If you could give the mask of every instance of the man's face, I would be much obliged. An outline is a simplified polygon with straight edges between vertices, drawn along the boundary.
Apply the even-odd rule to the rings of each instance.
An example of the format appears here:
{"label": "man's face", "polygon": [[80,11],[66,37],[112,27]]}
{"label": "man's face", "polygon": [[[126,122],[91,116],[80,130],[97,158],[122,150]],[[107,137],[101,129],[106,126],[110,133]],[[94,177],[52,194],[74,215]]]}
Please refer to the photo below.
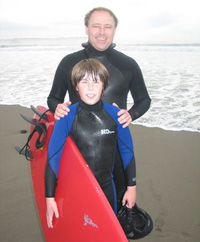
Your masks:
{"label": "man's face", "polygon": [[116,29],[115,24],[114,18],[107,12],[105,11],[94,11],[90,17],[88,24],[88,26],[86,26],[86,34],[88,35],[88,39],[91,45],[96,49],[100,51],[104,51],[105,50],[112,44],[114,37]]}

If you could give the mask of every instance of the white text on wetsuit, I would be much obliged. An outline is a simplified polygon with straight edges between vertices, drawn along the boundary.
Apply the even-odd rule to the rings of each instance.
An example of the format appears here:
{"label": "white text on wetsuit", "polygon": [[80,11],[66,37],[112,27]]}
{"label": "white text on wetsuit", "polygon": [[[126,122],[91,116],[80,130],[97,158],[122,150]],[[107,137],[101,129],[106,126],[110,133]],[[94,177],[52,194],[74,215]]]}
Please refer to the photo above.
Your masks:
{"label": "white text on wetsuit", "polygon": [[101,132],[101,134],[111,134],[115,132],[116,131],[111,131],[108,129],[102,129]]}

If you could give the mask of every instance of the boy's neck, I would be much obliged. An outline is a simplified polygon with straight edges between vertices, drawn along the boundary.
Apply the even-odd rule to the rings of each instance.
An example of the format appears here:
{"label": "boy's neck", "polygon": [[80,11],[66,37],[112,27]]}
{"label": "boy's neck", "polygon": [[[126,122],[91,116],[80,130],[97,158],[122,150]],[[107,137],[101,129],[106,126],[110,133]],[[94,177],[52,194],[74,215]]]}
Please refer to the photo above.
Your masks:
{"label": "boy's neck", "polygon": [[102,100],[100,99],[98,102],[93,105],[89,105],[84,102],[81,100],[79,100],[80,107],[84,108],[86,110],[91,111],[98,110],[102,108],[103,104]]}

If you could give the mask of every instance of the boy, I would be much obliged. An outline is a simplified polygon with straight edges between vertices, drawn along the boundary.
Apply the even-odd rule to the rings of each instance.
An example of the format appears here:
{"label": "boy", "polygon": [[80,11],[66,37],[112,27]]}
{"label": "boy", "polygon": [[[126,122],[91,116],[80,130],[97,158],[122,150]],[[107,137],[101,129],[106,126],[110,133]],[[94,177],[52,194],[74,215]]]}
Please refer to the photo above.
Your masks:
{"label": "boy", "polygon": [[116,141],[117,141],[120,153],[123,161],[123,165],[127,183],[127,189],[123,197],[122,204],[130,208],[134,206],[136,199],[135,161],[134,157],[132,141],[129,129],[121,127],[124,124],[119,124],[118,119],[118,115],[119,109],[102,101],[101,97],[108,84],[109,75],[107,69],[97,59],[85,59],[76,64],[71,73],[72,85],[77,92],[79,97],[79,102],[70,106],[70,111],[68,115],[56,122],[54,128],[49,144],[48,153],[48,160],[46,169],[45,180],[47,214],[47,225],[52,228],[52,221],[54,213],[58,219],[59,215],[57,205],[54,198],[59,165],[60,160],[65,141],[68,135],[70,136],[82,154],[102,189],[115,213],[117,209],[116,193],[112,175],[114,164],[116,150]]}

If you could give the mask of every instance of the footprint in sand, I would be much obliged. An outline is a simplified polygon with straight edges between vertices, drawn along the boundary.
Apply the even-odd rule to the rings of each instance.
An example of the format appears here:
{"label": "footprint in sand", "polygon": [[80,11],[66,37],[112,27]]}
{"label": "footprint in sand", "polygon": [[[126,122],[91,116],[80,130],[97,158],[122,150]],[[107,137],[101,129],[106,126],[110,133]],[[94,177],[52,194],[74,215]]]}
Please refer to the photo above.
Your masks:
{"label": "footprint in sand", "polygon": [[165,223],[164,218],[166,215],[163,213],[161,213],[155,221],[156,230],[157,230],[161,232],[162,231],[162,227],[163,227]]}

